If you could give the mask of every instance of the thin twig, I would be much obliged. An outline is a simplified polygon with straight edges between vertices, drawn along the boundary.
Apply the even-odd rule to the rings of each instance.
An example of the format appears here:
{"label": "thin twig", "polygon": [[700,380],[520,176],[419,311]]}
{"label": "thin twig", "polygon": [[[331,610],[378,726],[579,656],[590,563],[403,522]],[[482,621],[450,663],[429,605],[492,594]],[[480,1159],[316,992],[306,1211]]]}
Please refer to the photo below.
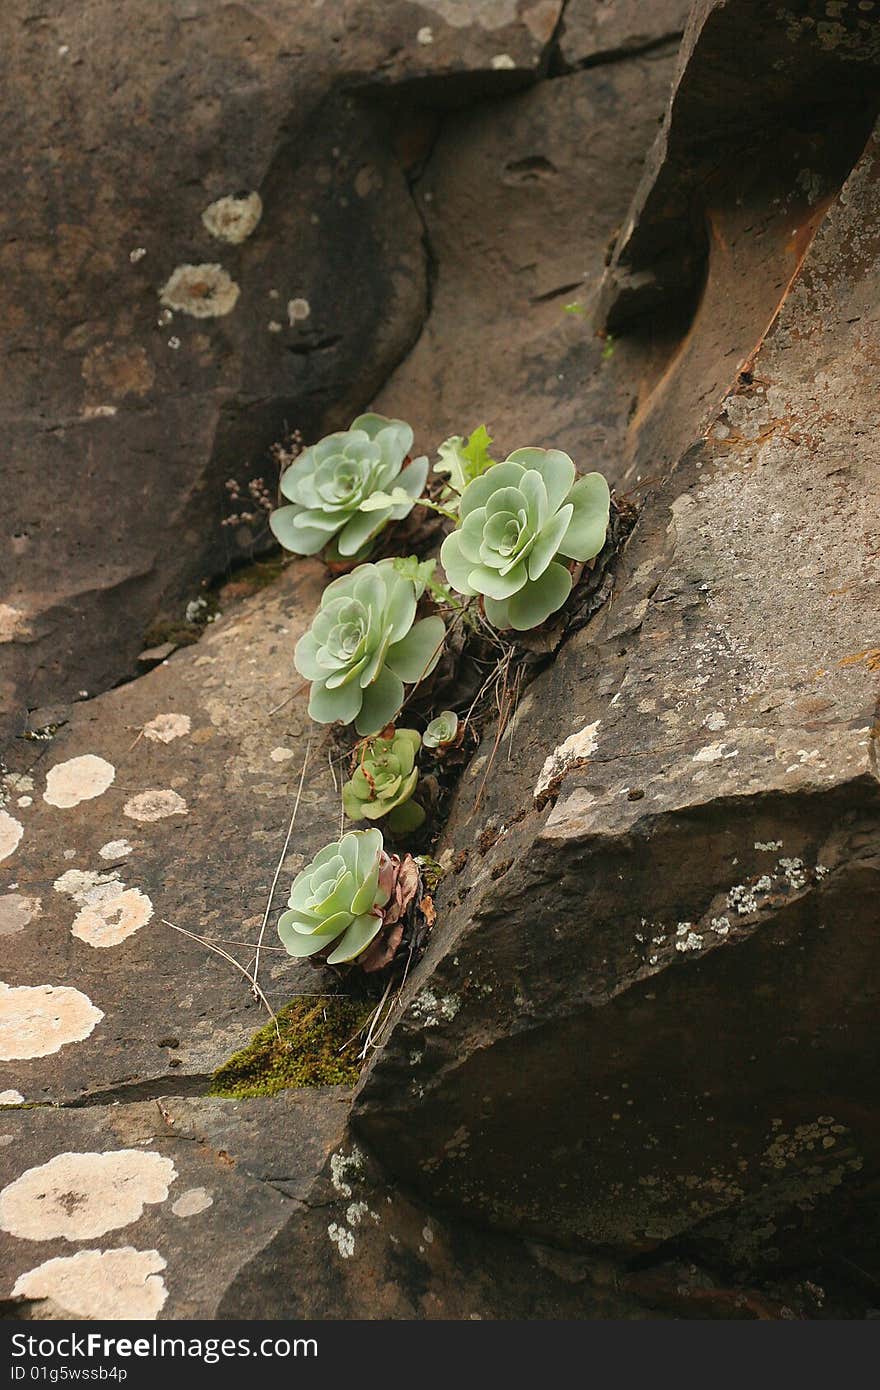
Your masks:
{"label": "thin twig", "polygon": [[263,940],[269,917],[271,913],[275,891],[291,837],[299,807],[311,745],[309,738],[305,751],[299,784],[294,806],[283,847],[277,864],[268,897],[262,921],[255,954],[253,971],[254,989],[258,989],[257,981]]}
{"label": "thin twig", "polygon": [[278,1041],[282,1042],[278,1019],[268,999],[252,974],[242,966],[238,960],[220,946],[209,940],[174,924],[166,919],[160,919],[163,924],[214,952],[223,958],[250,981],[255,998],[259,999],[264,1005],[270,1016],[274,1025]]}

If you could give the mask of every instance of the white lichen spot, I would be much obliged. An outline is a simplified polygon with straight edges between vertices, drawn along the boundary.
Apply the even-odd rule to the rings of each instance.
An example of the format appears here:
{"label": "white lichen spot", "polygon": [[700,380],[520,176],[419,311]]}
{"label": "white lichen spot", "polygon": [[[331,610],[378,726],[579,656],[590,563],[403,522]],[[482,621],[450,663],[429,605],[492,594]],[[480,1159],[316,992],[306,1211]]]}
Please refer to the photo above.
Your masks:
{"label": "white lichen spot", "polygon": [[533,792],[534,799],[539,799],[571,768],[584,762],[590,757],[597,747],[597,733],[601,720],[597,720],[570,736],[546,758],[540,775]]}
{"label": "white lichen spot", "polygon": [[107,1152],[65,1152],[37,1167],[31,1168],[0,1192],[0,1228],[21,1239],[44,1241],[59,1238],[71,1241],[89,1240],[138,1221],[146,1205],[164,1202],[177,1173],[171,1160],[153,1151],[124,1149]]}
{"label": "white lichen spot", "polygon": [[85,405],[81,413],[81,419],[87,421],[114,417],[118,412],[118,408],[114,405],[108,404]]}
{"label": "white lichen spot", "polygon": [[167,345],[170,350],[177,351],[181,346],[181,342],[180,338],[176,336],[173,336],[168,339]]}
{"label": "white lichen spot", "polygon": [[727,719],[722,711],[713,711],[708,715],[704,721],[704,726],[713,731],[718,731],[726,727],[727,723]]}
{"label": "white lichen spot", "polygon": [[369,1208],[366,1202],[358,1201],[350,1204],[347,1209],[346,1214],[346,1220],[351,1227],[356,1227],[360,1225],[362,1221],[369,1214]]}
{"label": "white lichen spot", "polygon": [[143,726],[144,737],[151,741],[161,742],[166,744],[189,733],[191,729],[191,719],[188,715],[176,713],[159,714]]}
{"label": "white lichen spot", "polygon": [[55,1054],[66,1044],[85,1040],[105,1016],[85,994],[72,987],[45,985],[12,987],[0,981],[0,1060],[23,1060]]}
{"label": "white lichen spot", "polygon": [[433,32],[430,26],[423,26],[417,32],[416,39],[419,44],[425,46],[431,45],[434,40]]}
{"label": "white lichen spot", "polygon": [[78,756],[56,765],[48,773],[43,798],[46,803],[57,808],[68,809],[74,807],[84,801],[93,799],[103,794],[113,783],[116,773],[114,766],[103,758],[92,754]]}
{"label": "white lichen spot", "polygon": [[70,896],[80,906],[94,906],[110,899],[122,892],[124,886],[115,870],[104,874],[94,871],[69,869],[53,882],[54,891]]}
{"label": "white lichen spot", "polygon": [[30,633],[30,628],[23,611],[3,602],[0,606],[0,643],[7,643],[15,641],[18,637],[27,637]]}
{"label": "white lichen spot", "polygon": [[33,804],[33,798],[27,795],[17,798],[17,806],[20,808],[25,809]]}
{"label": "white lichen spot", "polygon": [[130,855],[133,851],[133,847],[125,838],[121,839],[109,841],[102,846],[98,852],[101,857],[108,860],[112,860],[122,858]]}
{"label": "white lichen spot", "polygon": [[269,755],[270,759],[275,763],[279,763],[287,761],[295,756],[294,750],[282,746],[278,746],[271,751]]}
{"label": "white lichen spot", "polygon": [[425,1029],[438,1026],[442,1021],[450,1021],[455,1018],[461,1006],[460,997],[450,994],[439,998],[431,989],[425,989],[411,1002],[410,1011],[414,1019],[420,1022]]}
{"label": "white lichen spot", "polygon": [[134,820],[141,822],[154,822],[170,816],[187,814],[187,804],[179,794],[170,789],[150,789],[131,798],[125,803],[123,810],[125,815]]}
{"label": "white lichen spot", "polygon": [[23,825],[17,820],[4,810],[0,810],[0,861],[10,857],[16,850],[22,838],[24,831]]}
{"label": "white lichen spot", "polygon": [[783,843],[780,839],[779,841],[757,842],[754,843],[755,850],[762,852],[777,852],[783,847]]}
{"label": "white lichen spot", "polygon": [[185,313],[193,317],[202,318],[225,316],[235,307],[240,293],[239,287],[231,278],[226,270],[218,264],[204,264],[197,265],[185,264],[176,268],[160,291],[160,302],[167,308]]}
{"label": "white lichen spot", "polygon": [[337,1248],[341,1257],[346,1260],[354,1255],[355,1247],[354,1235],[350,1230],[334,1222],[327,1226],[328,1234],[331,1241]]}
{"label": "white lichen spot", "polygon": [[199,1214],[213,1205],[213,1197],[208,1190],[203,1187],[190,1188],[180,1195],[170,1208],[177,1217],[186,1218]]}
{"label": "white lichen spot", "polygon": [[104,1251],[81,1251],[73,1256],[52,1259],[18,1277],[11,1296],[34,1300],[49,1299],[76,1318],[95,1320],[155,1320],[167,1300],[167,1288],[159,1273],[166,1268],[166,1260],[155,1250],[137,1251],[132,1246]]}
{"label": "white lichen spot", "polygon": [[682,938],[676,941],[675,948],[678,952],[695,951],[701,949],[703,945],[703,937],[691,931]]}
{"label": "white lichen spot", "polygon": [[202,221],[208,232],[217,239],[236,245],[243,243],[255,230],[261,218],[263,207],[259,193],[253,192],[245,196],[236,196],[228,195],[216,200],[207,207],[202,214]]}
{"label": "white lichen spot", "polygon": [[434,1240],[434,1233],[432,1229],[428,1224],[423,1228],[422,1237],[426,1244],[432,1244]]}
{"label": "white lichen spot", "polygon": [[137,264],[146,256],[147,252],[146,248],[142,247],[139,247],[132,250],[129,254],[129,261],[133,264]]}
{"label": "white lichen spot", "polygon": [[311,308],[308,300],[301,297],[297,297],[288,301],[287,307],[288,321],[291,327],[298,322],[305,320],[310,316]]}
{"label": "white lichen spot", "polygon": [[13,937],[19,931],[24,931],[26,926],[42,913],[43,905],[39,898],[31,898],[21,892],[5,892],[0,899],[0,937]]}
{"label": "white lichen spot", "polygon": [[71,927],[72,935],[95,948],[107,948],[119,944],[139,930],[151,920],[154,910],[151,899],[139,889],[124,889],[111,898],[95,906],[85,906],[77,915]]}
{"label": "white lichen spot", "polygon": [[502,53],[494,56],[491,61],[491,65],[494,70],[510,70],[515,69],[516,65],[515,60],[508,54]]}
{"label": "white lichen spot", "polygon": [[724,755],[724,742],[718,742],[707,745],[698,750],[693,756],[692,761],[699,762],[713,762],[721,759]]}
{"label": "white lichen spot", "polygon": [[270,320],[267,325],[268,332],[276,334],[282,332],[283,328],[282,324],[276,320]]}
{"label": "white lichen spot", "polygon": [[361,1177],[364,1166],[364,1156],[361,1150],[356,1145],[348,1156],[340,1152],[332,1154],[330,1160],[331,1181],[334,1188],[340,1195],[347,1198],[352,1196],[352,1188],[348,1178],[357,1179]]}
{"label": "white lichen spot", "polygon": [[806,876],[803,859],[798,858],[780,858],[776,867],[776,873],[784,878],[793,889],[798,890],[804,887],[806,883]]}
{"label": "white lichen spot", "polygon": [[20,1105],[24,1103],[24,1097],[18,1090],[8,1089],[0,1092],[0,1106],[4,1107]]}
{"label": "white lichen spot", "polygon": [[720,936],[726,936],[730,930],[730,922],[727,916],[723,916],[719,918],[711,918],[710,927],[713,932]]}

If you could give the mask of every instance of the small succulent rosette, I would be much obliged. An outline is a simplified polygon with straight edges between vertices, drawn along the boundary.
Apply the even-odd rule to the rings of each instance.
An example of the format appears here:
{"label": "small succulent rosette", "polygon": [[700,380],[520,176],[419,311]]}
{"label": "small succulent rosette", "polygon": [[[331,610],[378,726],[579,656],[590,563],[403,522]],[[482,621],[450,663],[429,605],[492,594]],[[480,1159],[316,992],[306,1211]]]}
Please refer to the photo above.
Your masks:
{"label": "small succulent rosette", "polygon": [[351,779],[342,787],[342,801],[346,816],[353,821],[386,818],[387,827],[397,835],[417,829],[425,820],[425,813],[422,807],[412,799],[419,777],[416,758],[421,742],[420,734],[411,728],[391,731],[391,736],[366,739],[355,751],[356,764]]}
{"label": "small succulent rosette", "polygon": [[417,684],[434,669],[442,651],[446,625],[438,615],[415,621],[416,607],[425,585],[398,572],[392,559],[373,564],[364,564],[327,585],[310,629],[296,644],[294,660],[297,671],[311,683],[308,713],[317,723],[353,723],[360,736],[376,735],[394,720],[403,703],[405,684]]}
{"label": "small succulent rosette", "polygon": [[525,631],[540,625],[566,602],[573,583],[567,560],[586,562],[598,555],[604,544],[609,522],[610,494],[606,479],[596,471],[577,479],[573,461],[562,451],[523,447],[468,484],[461,497],[459,526],[442,543],[441,560],[451,586],[464,596],[482,595],[487,619],[497,628]]}
{"label": "small succulent rosette", "polygon": [[296,877],[291,888],[288,908],[278,919],[278,935],[289,955],[300,958],[321,956],[330,966],[356,961],[367,972],[379,970],[391,962],[403,938],[407,913],[421,889],[420,871],[411,856],[400,857],[386,853],[381,832],[376,828],[345,833],[340,840],[325,846]]}
{"label": "small succulent rosette", "polygon": [[376,537],[388,522],[405,519],[425,487],[429,462],[424,456],[407,463],[414,433],[407,423],[375,414],[357,416],[349,430],[330,434],[303,451],[282,475],[280,489],[288,504],[277,508],[269,518],[272,532],[284,548],[298,555],[313,555],[326,549],[333,558],[353,559],[364,558]]}
{"label": "small succulent rosette", "polygon": [[430,721],[424,733],[422,741],[425,748],[441,752],[458,741],[459,729],[459,721],[458,716],[453,710],[444,710]]}

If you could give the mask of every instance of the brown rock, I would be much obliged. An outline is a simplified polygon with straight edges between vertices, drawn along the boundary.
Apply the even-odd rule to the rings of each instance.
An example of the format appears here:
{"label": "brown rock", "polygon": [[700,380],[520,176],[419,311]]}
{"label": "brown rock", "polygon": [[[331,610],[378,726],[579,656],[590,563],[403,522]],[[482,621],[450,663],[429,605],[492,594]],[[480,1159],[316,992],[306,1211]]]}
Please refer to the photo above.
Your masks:
{"label": "brown rock", "polygon": [[[500,832],[490,852],[441,891],[431,951],[409,984],[397,1027],[363,1083],[355,1115],[358,1129],[400,1178],[476,1219],[561,1244],[636,1252],[686,1238],[736,1265],[758,1264],[865,1239],[865,1201],[880,1164],[876,1101],[877,915],[880,814],[876,767],[876,453],[873,444],[877,224],[880,156],[872,140],[781,292],[765,284],[766,334],[755,338],[747,370],[716,404],[707,438],[688,449],[647,503],[616,575],[614,603],[564,650],[524,699],[487,780],[491,734],[463,781],[446,842],[458,850],[490,823]],[[658,428],[687,442],[688,419],[672,418],[691,363],[713,360],[713,316],[701,312],[636,429],[633,451],[646,453]],[[563,768],[554,806],[537,812],[542,786]],[[708,278],[732,273],[722,245],[713,248]],[[496,880],[496,861],[514,865]]]}

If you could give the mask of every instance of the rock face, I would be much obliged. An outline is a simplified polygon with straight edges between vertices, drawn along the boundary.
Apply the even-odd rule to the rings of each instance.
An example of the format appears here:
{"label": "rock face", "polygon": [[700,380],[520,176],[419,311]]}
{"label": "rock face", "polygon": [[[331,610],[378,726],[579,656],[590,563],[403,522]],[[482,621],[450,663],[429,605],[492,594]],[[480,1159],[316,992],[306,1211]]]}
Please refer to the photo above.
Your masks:
{"label": "rock face", "polygon": [[[789,273],[764,289],[764,322],[732,387],[717,400],[704,438],[683,449],[667,480],[652,491],[616,575],[613,601],[528,691],[496,748],[490,736],[465,779],[446,836],[451,855],[469,847],[470,859],[442,897],[444,925],[410,984],[395,1032],[363,1083],[355,1113],[358,1130],[401,1178],[475,1218],[562,1244],[641,1252],[684,1237],[735,1265],[799,1257],[821,1229],[854,1222],[880,1164],[876,1103],[877,893],[880,870],[880,791],[877,779],[877,454],[873,443],[879,147],[874,136],[833,200],[817,178],[816,211],[800,210],[798,182],[789,191]],[[697,312],[685,343],[636,417],[632,453],[643,458],[656,431],[682,430],[682,420],[663,421],[688,386],[677,374],[714,360],[713,316]],[[738,258],[721,236],[710,250],[707,296],[738,274]]]}
{"label": "rock face", "polygon": [[426,310],[426,255],[404,165],[423,156],[432,122],[408,116],[409,146],[398,158],[387,111],[368,101],[372,90],[466,92],[468,81],[490,94],[535,79],[558,17],[561,1],[384,5],[381,25],[366,0],[331,5],[162,3],[145,20],[142,5],[91,0],[72,17],[61,4],[14,0],[2,18],[8,197],[2,221],[4,376],[0,408],[6,438],[3,591],[0,595],[0,703],[12,728],[21,729],[28,708],[102,689],[131,673],[145,631],[158,614],[179,620],[200,580],[250,552],[262,533],[254,522],[223,528],[227,479],[267,478],[267,447],[291,427],[311,435],[349,424],[417,338]]}
{"label": "rock face", "polygon": [[621,56],[645,50],[681,36],[691,7],[688,0],[652,0],[649,5],[640,0],[568,0],[564,12],[559,42],[559,60],[565,66],[572,69],[607,62]]}
{"label": "rock face", "polygon": [[[683,6],[544,0],[451,0],[372,4],[159,7],[132,51],[128,9],[94,0],[76,20],[20,0],[7,17],[22,194],[4,212],[9,363],[3,404],[17,472],[9,489],[17,583],[0,610],[13,731],[0,766],[0,1315],[168,1318],[531,1318],[816,1315],[815,1275],[848,1261],[861,1279],[880,1279],[870,1198],[880,1175],[876,1040],[880,799],[878,783],[877,292],[880,251],[880,138],[874,132],[879,20],[862,6],[698,0],[675,58]],[[639,507],[600,610],[544,664],[465,768],[437,852],[448,867],[426,956],[411,973],[356,1091],[331,1086],[234,1101],[207,1094],[210,1075],[265,1019],[235,967],[167,922],[252,956],[266,923],[260,981],[273,1008],[339,984],[276,950],[274,923],[293,873],[339,830],[338,776],[291,660],[327,577],[314,560],[226,586],[199,642],[95,699],[70,701],[129,672],[148,619],[255,537],[219,524],[226,477],[245,481],[285,422],[314,436],[371,400],[414,421],[422,448],[486,420],[504,450],[527,441],[563,445]],[[864,1308],[850,1289],[834,1308]]]}

